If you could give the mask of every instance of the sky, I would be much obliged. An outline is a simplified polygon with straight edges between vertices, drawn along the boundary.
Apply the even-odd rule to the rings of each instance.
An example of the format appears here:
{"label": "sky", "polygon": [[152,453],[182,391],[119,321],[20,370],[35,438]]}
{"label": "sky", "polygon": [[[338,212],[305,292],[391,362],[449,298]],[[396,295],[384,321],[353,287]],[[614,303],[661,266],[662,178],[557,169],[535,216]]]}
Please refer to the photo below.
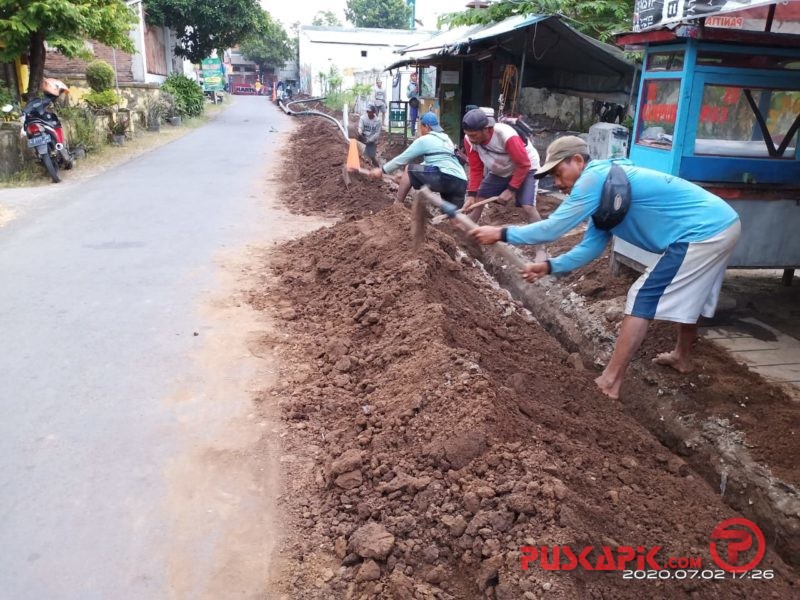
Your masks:
{"label": "sky", "polygon": [[[279,20],[288,28],[294,21],[299,21],[303,24],[310,24],[317,12],[328,10],[332,11],[346,25],[344,14],[346,0],[300,0],[293,2],[285,0],[261,0],[262,7]],[[439,14],[464,10],[468,0],[416,0],[416,18],[422,20],[425,29],[435,30],[437,18]]]}

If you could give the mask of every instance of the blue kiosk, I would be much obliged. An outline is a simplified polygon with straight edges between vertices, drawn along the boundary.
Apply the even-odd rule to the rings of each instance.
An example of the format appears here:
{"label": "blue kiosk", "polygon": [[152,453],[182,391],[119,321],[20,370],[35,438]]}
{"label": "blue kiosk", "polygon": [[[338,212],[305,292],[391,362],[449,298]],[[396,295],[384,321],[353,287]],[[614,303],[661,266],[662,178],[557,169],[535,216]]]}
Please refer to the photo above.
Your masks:
{"label": "blue kiosk", "polygon": [[[742,218],[743,234],[731,260],[731,268],[784,268],[784,283],[790,284],[796,267],[800,267],[800,145],[797,138],[800,127],[800,35],[769,32],[770,18],[766,31],[745,31],[738,29],[707,27],[703,20],[621,35],[616,41],[625,47],[645,49],[629,157],[635,164],[673,174],[697,183],[727,200]],[[621,262],[647,264],[649,260],[616,239],[614,251]]]}

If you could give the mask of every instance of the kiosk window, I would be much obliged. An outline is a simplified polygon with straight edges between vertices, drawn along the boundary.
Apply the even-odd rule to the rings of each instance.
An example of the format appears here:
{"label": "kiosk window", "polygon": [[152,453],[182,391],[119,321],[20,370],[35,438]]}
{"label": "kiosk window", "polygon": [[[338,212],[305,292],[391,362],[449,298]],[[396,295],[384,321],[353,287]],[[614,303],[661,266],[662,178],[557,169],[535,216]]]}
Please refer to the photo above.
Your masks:
{"label": "kiosk window", "polygon": [[704,88],[698,124],[694,151],[696,155],[710,155],[761,158],[795,158],[798,132],[800,125],[800,90],[752,88],[737,86],[711,85],[706,84]]}
{"label": "kiosk window", "polygon": [[800,70],[800,57],[782,56],[746,53],[700,51],[697,55],[697,66],[706,66],[755,69],[788,70]]}
{"label": "kiosk window", "polygon": [[646,80],[643,85],[639,120],[636,130],[637,134],[636,144],[664,148],[671,148],[677,112],[681,81],[677,79],[660,79],[656,80]]}
{"label": "kiosk window", "polygon": [[647,71],[682,71],[684,62],[684,55],[683,51],[676,52],[649,54],[647,60]]}

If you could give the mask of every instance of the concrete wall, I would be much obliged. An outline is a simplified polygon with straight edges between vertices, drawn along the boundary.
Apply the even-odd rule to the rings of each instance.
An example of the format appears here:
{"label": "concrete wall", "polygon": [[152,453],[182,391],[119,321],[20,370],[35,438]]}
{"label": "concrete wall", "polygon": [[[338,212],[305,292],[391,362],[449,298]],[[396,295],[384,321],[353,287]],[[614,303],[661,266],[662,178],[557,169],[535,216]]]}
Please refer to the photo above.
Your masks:
{"label": "concrete wall", "polygon": [[20,125],[13,123],[2,123],[0,126],[0,176],[7,176],[19,171],[23,163],[23,156],[21,151],[20,138]]}
{"label": "concrete wall", "polygon": [[349,89],[356,83],[355,74],[370,71],[381,71],[398,60],[399,56],[395,51],[431,36],[430,32],[409,31],[388,29],[380,30],[365,28],[325,28],[302,26],[299,33],[299,67],[301,91],[314,95],[321,95],[323,88],[318,74],[323,73],[327,76],[334,65],[343,78],[342,89]]}
{"label": "concrete wall", "polygon": [[[145,98],[149,95],[158,94],[159,86],[157,83],[138,83],[133,82],[119,86],[118,92],[122,100],[119,107],[132,110],[144,109],[144,104]],[[70,103],[74,105],[81,102],[84,95],[91,91],[85,79],[80,78],[66,79],[65,82],[70,88]]]}
{"label": "concrete wall", "polygon": [[[545,127],[553,129],[574,130],[580,130],[580,98],[551,92],[547,89],[535,88],[522,88],[519,103],[519,111],[523,114],[528,116],[531,123],[539,127]],[[583,119],[585,128],[591,124],[591,109],[592,101],[584,98],[583,105]]]}

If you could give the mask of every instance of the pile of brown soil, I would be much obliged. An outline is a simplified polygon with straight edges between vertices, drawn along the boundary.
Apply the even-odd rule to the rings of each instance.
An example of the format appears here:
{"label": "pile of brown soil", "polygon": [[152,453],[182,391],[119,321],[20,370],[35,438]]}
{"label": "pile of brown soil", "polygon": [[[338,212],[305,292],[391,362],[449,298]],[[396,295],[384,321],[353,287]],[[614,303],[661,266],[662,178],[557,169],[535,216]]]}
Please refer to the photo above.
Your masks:
{"label": "pile of brown soil", "polygon": [[358,175],[352,175],[349,187],[345,186],[342,170],[346,163],[348,148],[335,125],[322,118],[314,117],[299,117],[305,119],[291,136],[288,151],[287,162],[285,203],[290,208],[302,214],[322,214],[332,217],[359,217],[374,213],[390,204],[390,191],[387,184],[379,180],[367,179]]}
{"label": "pile of brown soil", "polygon": [[341,224],[288,244],[271,263],[274,279],[251,296],[254,307],[275,312],[287,337],[264,341],[285,354],[283,383],[273,391],[293,434],[286,437],[286,509],[297,542],[290,548],[283,592],[290,598],[500,598],[709,598],[792,597],[796,594],[794,574],[769,551],[762,567],[776,570],[775,581],[630,581],[617,572],[547,571],[537,561],[525,572],[520,567],[520,547],[565,544],[578,549],[586,545],[663,546],[657,558],[700,556],[706,569],[716,569],[707,549],[714,526],[735,514],[677,457],[671,454],[618,405],[596,393],[590,375],[503,292],[494,287],[470,259],[459,253],[451,237],[433,230],[420,253],[411,250],[408,211],[394,207],[363,220]]}
{"label": "pile of brown soil", "polygon": [[[687,418],[721,417],[745,433],[753,454],[788,482],[800,483],[800,471],[794,459],[800,452],[800,436],[791,434],[800,428],[800,417],[795,404],[779,389],[737,363],[728,354],[709,343],[699,340],[696,355],[698,369],[689,378],[662,367],[653,368],[654,380],[664,387],[682,391],[689,399],[684,408]],[[352,218],[373,214],[391,203],[387,185],[373,180],[364,181],[354,177],[350,189],[345,191],[340,174],[347,152],[333,125],[321,119],[309,119],[301,124],[292,136],[287,164],[297,166],[297,171],[290,171],[286,203],[300,212]],[[608,249],[602,256],[583,267],[559,279],[560,285],[567,287],[591,303],[623,298],[638,274],[624,267],[616,278],[609,272]],[[674,331],[670,325],[655,323],[637,357],[647,361],[658,352],[670,349],[674,344]],[[483,224],[524,223],[522,212],[513,207],[490,206],[484,211]],[[562,254],[581,240],[582,232],[575,232],[547,246],[552,255]],[[555,195],[540,194],[537,201],[541,215],[547,218],[561,203]],[[533,260],[533,249],[523,247],[523,253]],[[621,314],[614,317],[609,326],[615,327]],[[452,233],[452,229],[442,225],[443,230]],[[777,431],[780,439],[782,443],[775,443]]]}

